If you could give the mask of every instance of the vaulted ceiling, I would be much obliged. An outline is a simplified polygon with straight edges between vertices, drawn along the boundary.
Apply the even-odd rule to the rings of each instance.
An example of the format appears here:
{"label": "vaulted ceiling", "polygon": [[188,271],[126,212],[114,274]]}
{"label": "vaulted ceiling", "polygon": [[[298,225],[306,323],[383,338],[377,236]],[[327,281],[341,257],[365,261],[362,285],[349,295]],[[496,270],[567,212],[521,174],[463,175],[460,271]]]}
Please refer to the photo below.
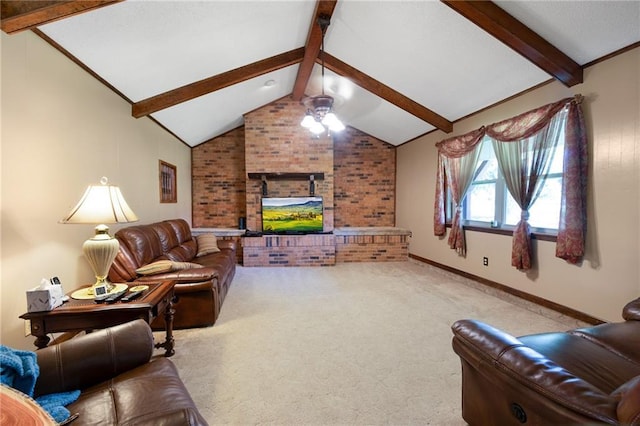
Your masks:
{"label": "vaulted ceiling", "polygon": [[321,93],[321,31],[316,19],[323,14],[332,19],[325,36],[325,92],[335,98],[335,111],[344,123],[396,146],[436,129],[451,132],[453,122],[554,78],[571,87],[583,81],[583,66],[614,52],[640,44],[640,1],[443,1],[341,0],[237,1],[146,0],[2,1],[2,30],[9,34],[30,28],[132,104],[132,117],[150,117],[189,146],[195,146],[242,125],[246,113],[287,95],[299,100]]}

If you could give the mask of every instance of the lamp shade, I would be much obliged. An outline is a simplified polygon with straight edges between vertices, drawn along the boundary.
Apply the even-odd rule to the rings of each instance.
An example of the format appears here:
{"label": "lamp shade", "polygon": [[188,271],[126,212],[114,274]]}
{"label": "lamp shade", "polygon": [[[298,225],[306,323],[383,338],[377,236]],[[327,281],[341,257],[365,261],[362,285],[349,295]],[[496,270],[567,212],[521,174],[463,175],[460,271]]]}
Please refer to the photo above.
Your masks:
{"label": "lamp shade", "polygon": [[71,211],[61,222],[75,224],[95,224],[136,222],[138,218],[126,202],[118,186],[108,185],[105,183],[101,185],[90,185],[78,203]]}

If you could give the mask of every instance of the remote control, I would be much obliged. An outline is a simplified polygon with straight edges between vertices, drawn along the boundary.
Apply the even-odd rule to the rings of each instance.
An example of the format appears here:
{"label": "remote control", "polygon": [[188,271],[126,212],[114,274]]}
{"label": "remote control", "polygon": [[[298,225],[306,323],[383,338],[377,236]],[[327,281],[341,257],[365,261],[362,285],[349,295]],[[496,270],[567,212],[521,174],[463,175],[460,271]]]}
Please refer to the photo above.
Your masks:
{"label": "remote control", "polygon": [[109,295],[104,301],[106,302],[104,303],[114,303],[124,296],[126,292],[126,290],[123,290],[123,291]]}
{"label": "remote control", "polygon": [[128,302],[135,299],[139,297],[143,294],[144,290],[137,290],[139,291],[132,292],[128,294],[121,299],[121,302]]}
{"label": "remote control", "polygon": [[107,294],[103,295],[97,296],[94,298],[94,302],[98,304],[102,303],[106,302],[104,301],[110,296]]}

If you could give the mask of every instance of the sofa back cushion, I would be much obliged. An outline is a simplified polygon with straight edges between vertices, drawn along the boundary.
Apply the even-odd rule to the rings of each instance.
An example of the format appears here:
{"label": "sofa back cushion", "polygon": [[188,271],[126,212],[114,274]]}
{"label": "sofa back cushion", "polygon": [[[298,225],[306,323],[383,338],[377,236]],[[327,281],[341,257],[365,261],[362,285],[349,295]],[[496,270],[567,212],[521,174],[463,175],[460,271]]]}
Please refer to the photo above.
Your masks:
{"label": "sofa back cushion", "polygon": [[140,225],[120,229],[115,235],[120,244],[120,250],[111,268],[109,276],[113,282],[128,281],[135,279],[137,275],[135,270],[142,266],[152,262],[163,256],[162,245],[158,234],[153,230],[152,226],[146,225]]}
{"label": "sofa back cushion", "polygon": [[134,280],[137,276],[136,270],[138,265],[136,258],[126,245],[125,246],[119,238],[120,246],[119,251],[109,271],[109,280],[112,282],[126,282]]}
{"label": "sofa back cushion", "polygon": [[173,219],[146,225],[138,225],[120,229],[115,235],[120,244],[120,250],[109,272],[109,279],[113,282],[123,282],[135,280],[138,276],[136,270],[153,262],[164,259],[179,262],[190,262],[197,255],[197,242],[192,236],[189,224],[184,219]]}
{"label": "sofa back cushion", "polygon": [[179,245],[178,237],[174,229],[170,224],[165,221],[149,225],[158,236],[161,244],[162,252],[167,253]]}
{"label": "sofa back cushion", "polygon": [[182,219],[173,219],[162,222],[165,226],[167,225],[173,229],[175,237],[177,241],[177,245],[164,253],[167,258],[174,261],[189,262],[193,260],[197,253],[197,244],[191,233],[191,229],[188,223]]}

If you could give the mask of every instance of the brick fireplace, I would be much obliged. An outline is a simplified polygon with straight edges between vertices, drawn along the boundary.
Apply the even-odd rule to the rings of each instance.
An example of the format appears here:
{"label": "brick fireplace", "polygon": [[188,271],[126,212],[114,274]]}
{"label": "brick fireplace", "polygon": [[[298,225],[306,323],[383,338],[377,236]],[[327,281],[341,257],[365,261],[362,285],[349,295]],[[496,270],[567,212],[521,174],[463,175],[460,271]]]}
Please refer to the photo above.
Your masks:
{"label": "brick fireplace", "polygon": [[[315,181],[315,195],[322,196],[324,204],[323,219],[324,232],[346,227],[350,228],[393,227],[395,223],[395,182],[396,148],[350,127],[333,138],[325,136],[316,138],[298,124],[306,112],[303,105],[287,97],[245,114],[245,125],[192,149],[193,193],[193,228],[237,228],[239,217],[246,217],[247,230],[261,231],[262,180],[248,178],[249,174],[280,173],[323,173],[324,179]],[[363,240],[329,234],[316,238],[312,236],[270,236],[237,238],[242,245],[245,266],[270,265],[330,265],[335,263],[337,258],[351,260],[359,257],[350,254],[362,245]],[[267,179],[268,197],[309,196],[309,181],[284,179]],[[375,256],[367,254],[365,259],[397,260],[397,253],[385,256],[385,248],[377,247]],[[350,255],[336,256],[337,238],[341,241],[339,251]],[[402,237],[401,249],[406,248],[407,237]],[[351,244],[349,251],[344,250],[346,240]],[[384,237],[387,243],[395,240]]]}
{"label": "brick fireplace", "polygon": [[[246,173],[310,173],[315,172],[324,173],[324,179],[315,183],[315,194],[323,197],[324,205],[324,231],[332,231],[334,226],[334,152],[332,139],[325,135],[319,138],[312,138],[308,130],[298,125],[306,110],[298,103],[285,99],[245,115],[245,165]],[[246,208],[247,228],[261,231],[261,180],[246,179]],[[267,180],[268,195],[272,197],[309,196],[309,185],[307,181],[285,179]]]}

